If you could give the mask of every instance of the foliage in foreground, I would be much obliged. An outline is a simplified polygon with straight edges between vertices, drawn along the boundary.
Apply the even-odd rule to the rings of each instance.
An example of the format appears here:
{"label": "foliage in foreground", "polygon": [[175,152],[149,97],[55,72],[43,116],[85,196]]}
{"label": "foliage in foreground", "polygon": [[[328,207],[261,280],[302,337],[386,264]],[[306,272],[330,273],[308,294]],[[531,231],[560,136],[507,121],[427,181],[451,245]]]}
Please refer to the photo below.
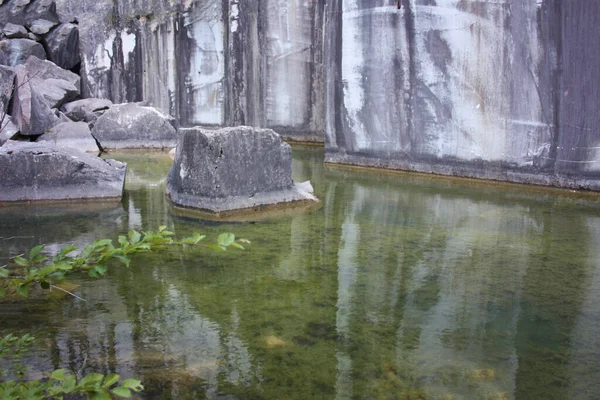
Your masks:
{"label": "foliage in foreground", "polygon": [[[206,236],[198,234],[179,240],[173,238],[174,234],[162,226],[155,232],[144,232],[130,231],[127,236],[119,236],[117,246],[109,239],[96,240],[81,250],[75,245],[67,245],[51,258],[43,254],[44,244],[32,248],[27,257],[18,256],[8,265],[0,267],[0,297],[14,292],[27,297],[30,286],[37,285],[43,289],[54,288],[65,291],[54,285],[70,274],[86,271],[90,277],[97,278],[106,274],[110,262],[117,261],[128,267],[131,261],[129,255],[160,250],[173,245],[200,245],[214,250],[223,251],[230,247],[244,249],[243,244],[251,243],[244,239],[236,239],[232,233],[224,233],[218,236],[216,244],[200,243]],[[98,373],[90,373],[79,379],[63,369],[54,370],[47,379],[26,381],[12,380],[3,380],[5,373],[0,367],[0,399],[40,399],[55,398],[62,399],[64,395],[78,394],[85,395],[94,400],[118,398],[128,398],[144,389],[140,381],[135,379],[126,379],[120,382],[120,376],[116,374],[105,375]],[[20,359],[28,350],[34,338],[29,334],[19,337],[10,334],[0,338],[0,360],[4,359],[16,376],[23,377],[28,369],[21,364]],[[73,293],[67,292],[76,297]]]}
{"label": "foliage in foreground", "polygon": [[[130,255],[137,253],[159,250],[171,245],[197,245],[205,239],[204,235],[197,234],[180,240],[173,239],[173,232],[168,231],[165,226],[161,226],[157,232],[138,232],[134,230],[129,231],[128,236],[118,236],[118,246],[113,245],[112,239],[97,240],[88,245],[78,254],[79,247],[73,244],[64,246],[52,259],[43,254],[44,245],[40,245],[31,249],[27,258],[22,255],[14,258],[12,263],[7,266],[0,267],[0,279],[5,280],[4,284],[0,284],[0,297],[5,295],[6,291],[14,291],[23,296],[27,296],[30,287],[35,284],[43,289],[58,288],[54,284],[63,280],[67,275],[84,271],[88,272],[90,277],[97,278],[105,275],[110,261],[118,261],[128,267],[130,263]],[[218,236],[216,244],[209,243],[201,244],[205,247],[216,250],[223,251],[230,247],[244,249],[242,243],[250,243],[244,239],[236,239],[232,233],[224,233]]]}

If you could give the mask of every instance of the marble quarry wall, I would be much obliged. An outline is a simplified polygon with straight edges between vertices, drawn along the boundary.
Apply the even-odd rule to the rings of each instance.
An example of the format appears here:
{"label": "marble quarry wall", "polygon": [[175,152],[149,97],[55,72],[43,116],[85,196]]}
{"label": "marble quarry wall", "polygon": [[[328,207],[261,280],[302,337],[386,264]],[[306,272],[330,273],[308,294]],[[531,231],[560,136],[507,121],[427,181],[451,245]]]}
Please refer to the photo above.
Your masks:
{"label": "marble quarry wall", "polygon": [[109,98],[115,102],[145,101],[176,117],[182,126],[233,126],[241,124],[271,128],[288,138],[325,142],[327,162],[361,165],[482,178],[600,190],[600,76],[600,29],[600,2],[575,0],[304,0],[125,0],[101,1],[58,0],[58,13],[77,16],[79,22],[83,88],[85,96]]}
{"label": "marble quarry wall", "polygon": [[600,71],[599,50],[595,44],[600,37],[600,2],[572,0],[496,0],[492,1],[458,0],[333,0],[326,3],[325,63],[326,69],[326,160],[330,162],[364,165],[444,174],[600,190],[600,116],[600,81],[596,77]]}

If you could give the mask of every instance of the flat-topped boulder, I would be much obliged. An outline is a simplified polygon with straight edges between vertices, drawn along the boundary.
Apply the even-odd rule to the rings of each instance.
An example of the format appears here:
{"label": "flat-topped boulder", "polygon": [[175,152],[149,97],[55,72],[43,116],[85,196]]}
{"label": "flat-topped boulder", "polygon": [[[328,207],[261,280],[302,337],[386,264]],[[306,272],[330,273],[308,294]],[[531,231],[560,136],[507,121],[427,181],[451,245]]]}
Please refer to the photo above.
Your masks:
{"label": "flat-topped boulder", "polygon": [[209,130],[198,128],[185,128],[180,130],[180,138],[175,157],[174,163],[167,180],[167,195],[176,206],[212,213],[228,213],[245,210],[261,209],[274,206],[296,205],[302,203],[319,202],[312,192],[310,184],[297,184],[293,182],[291,175],[292,162],[290,146],[282,140],[278,134],[269,129],[258,129],[243,126],[216,130]]}
{"label": "flat-topped boulder", "polygon": [[85,152],[88,152],[98,154],[100,151],[95,140],[92,135],[87,123],[83,122],[77,122],[69,121],[67,122],[62,122],[51,128],[37,139],[38,142],[48,142],[58,146],[69,147]]}
{"label": "flat-topped boulder", "polygon": [[21,202],[79,200],[117,200],[121,198],[125,180],[126,164],[111,160],[104,160],[100,158],[71,148],[56,146],[49,143],[8,141],[0,149],[0,202]]}
{"label": "flat-topped boulder", "polygon": [[103,149],[158,149],[174,147],[177,143],[177,131],[173,126],[171,117],[162,113],[155,108],[132,103],[114,105],[96,120],[92,129],[92,134]]}

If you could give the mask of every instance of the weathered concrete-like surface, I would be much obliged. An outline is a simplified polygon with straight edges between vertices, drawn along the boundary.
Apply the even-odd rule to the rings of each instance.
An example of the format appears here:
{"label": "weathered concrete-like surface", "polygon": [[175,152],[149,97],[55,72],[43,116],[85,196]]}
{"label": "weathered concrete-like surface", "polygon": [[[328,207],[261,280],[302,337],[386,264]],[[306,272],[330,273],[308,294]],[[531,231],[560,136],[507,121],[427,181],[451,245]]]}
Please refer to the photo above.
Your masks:
{"label": "weathered concrete-like surface", "polygon": [[0,148],[0,188],[0,201],[4,202],[21,201],[49,201],[90,199],[109,200],[121,198],[125,179],[126,165],[112,160],[105,160],[70,148],[60,147],[45,143],[19,142],[10,141]]}
{"label": "weathered concrete-like surface", "polygon": [[96,120],[92,129],[92,134],[103,149],[126,149],[141,148],[152,149],[171,148],[177,144],[177,131],[174,127],[172,117],[163,114],[154,108],[131,103],[127,103],[113,106]]}
{"label": "weathered concrete-like surface", "polygon": [[550,185],[600,189],[599,177],[600,154],[596,151],[600,137],[600,121],[596,110],[600,100],[598,80],[591,77],[597,72],[599,55],[594,50],[599,39],[600,7],[599,2],[512,0],[493,2],[439,0],[435,2],[403,1],[399,10],[396,2],[366,2],[355,0],[335,0],[327,3],[325,43],[327,77],[326,160],[332,162]]}
{"label": "weathered concrete-like surface", "polygon": [[289,205],[304,202],[315,202],[319,201],[304,187],[296,184],[291,179],[291,148],[274,131],[267,129],[256,129],[243,126],[212,131],[199,128],[186,128],[181,130],[181,138],[177,148],[174,163],[167,180],[167,194],[172,202],[178,206],[216,213],[230,212],[234,210],[252,209],[283,204]]}

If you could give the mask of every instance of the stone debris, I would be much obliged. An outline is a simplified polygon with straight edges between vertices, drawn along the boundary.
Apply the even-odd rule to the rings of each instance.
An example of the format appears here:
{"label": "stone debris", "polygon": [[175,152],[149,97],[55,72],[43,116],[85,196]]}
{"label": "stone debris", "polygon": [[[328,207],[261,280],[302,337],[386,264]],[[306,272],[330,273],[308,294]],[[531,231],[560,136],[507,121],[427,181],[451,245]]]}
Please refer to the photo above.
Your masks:
{"label": "stone debris", "polygon": [[13,201],[44,201],[94,199],[121,199],[125,178],[126,164],[111,160],[104,160],[98,157],[71,148],[56,146],[51,143],[10,141],[0,148],[0,185],[0,201],[4,202]]}

